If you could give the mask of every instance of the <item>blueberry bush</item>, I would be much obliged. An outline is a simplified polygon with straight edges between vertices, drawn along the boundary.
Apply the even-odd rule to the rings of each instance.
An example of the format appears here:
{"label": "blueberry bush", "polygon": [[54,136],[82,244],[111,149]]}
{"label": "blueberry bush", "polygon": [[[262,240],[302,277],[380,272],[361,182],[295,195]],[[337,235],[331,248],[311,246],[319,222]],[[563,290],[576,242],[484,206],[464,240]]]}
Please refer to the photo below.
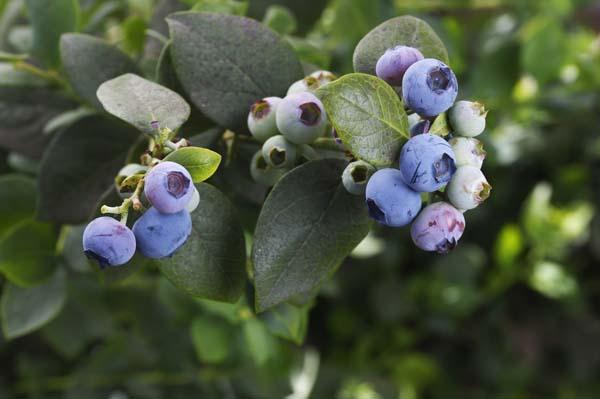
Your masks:
{"label": "blueberry bush", "polygon": [[493,0],[487,1],[327,0],[0,0],[0,398],[169,398],[318,399],[596,397],[600,391],[595,377],[600,369],[600,292],[596,292],[600,251],[600,178],[600,3],[595,0]]}

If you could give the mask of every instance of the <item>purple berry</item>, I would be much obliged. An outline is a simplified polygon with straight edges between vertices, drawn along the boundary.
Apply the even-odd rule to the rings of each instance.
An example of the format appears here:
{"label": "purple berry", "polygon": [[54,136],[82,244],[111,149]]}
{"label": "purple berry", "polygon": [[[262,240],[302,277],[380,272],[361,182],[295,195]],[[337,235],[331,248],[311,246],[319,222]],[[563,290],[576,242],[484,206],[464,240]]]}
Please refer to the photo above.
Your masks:
{"label": "purple berry", "polygon": [[458,90],[458,85],[456,77],[451,69],[446,65],[440,61],[435,59],[424,59],[411,65],[404,75],[402,86],[402,95],[405,105],[424,118],[430,118],[442,113],[449,109],[453,104],[456,98]]}
{"label": "purple berry", "polygon": [[192,226],[190,213],[185,209],[176,213],[166,214],[159,212],[154,206],[145,212],[136,222],[133,227],[133,233],[137,242],[138,248],[143,255],[149,258],[158,259],[170,256],[185,243],[191,233]]}
{"label": "purple berry", "polygon": [[416,246],[426,251],[435,251],[439,253],[446,253],[454,248],[464,232],[465,226],[465,222],[464,215],[458,210],[451,205],[445,202],[437,202],[425,207],[414,221],[411,227],[411,236]]}
{"label": "purple berry", "polygon": [[388,168],[379,170],[372,175],[368,181],[366,188],[366,202],[370,217],[384,225],[395,227],[399,227],[409,224],[416,216],[421,208],[421,198],[420,194],[410,189],[403,181],[401,173],[397,169]]}
{"label": "purple berry", "polygon": [[408,68],[416,62],[425,59],[423,55],[418,49],[411,47],[400,45],[389,49],[378,59],[376,66],[376,75],[388,83],[393,86],[401,86],[402,84],[403,77]]}
{"label": "purple berry", "polygon": [[95,219],[88,224],[85,229],[83,235],[83,246],[84,252],[88,258],[97,261],[101,268],[109,266],[118,266],[127,263],[134,255],[136,248],[136,241],[133,232],[125,225],[110,217],[104,216]]}
{"label": "purple berry", "polygon": [[408,141],[402,148],[400,156],[400,170],[405,182],[414,190],[420,192],[432,192],[438,190],[446,185],[451,179],[456,170],[454,153],[450,145],[442,138],[438,136],[427,133],[415,136]]}
{"label": "purple berry", "polygon": [[167,161],[160,163],[152,168],[145,178],[144,193],[153,206],[161,213],[175,213],[183,210],[191,199],[194,193],[191,175],[184,167],[174,162]]}

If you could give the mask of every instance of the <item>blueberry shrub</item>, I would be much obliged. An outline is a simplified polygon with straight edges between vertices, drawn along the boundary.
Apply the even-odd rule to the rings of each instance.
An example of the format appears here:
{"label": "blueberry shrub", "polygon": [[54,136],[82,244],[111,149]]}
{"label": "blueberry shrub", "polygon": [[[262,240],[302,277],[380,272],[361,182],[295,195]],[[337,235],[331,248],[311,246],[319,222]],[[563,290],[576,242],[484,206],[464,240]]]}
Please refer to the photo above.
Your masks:
{"label": "blueberry shrub", "polygon": [[600,392],[595,376],[600,370],[600,292],[596,292],[600,251],[600,224],[595,214],[600,198],[600,2],[593,0],[454,2],[383,0],[0,0],[0,398],[169,398],[318,399],[596,397]]}

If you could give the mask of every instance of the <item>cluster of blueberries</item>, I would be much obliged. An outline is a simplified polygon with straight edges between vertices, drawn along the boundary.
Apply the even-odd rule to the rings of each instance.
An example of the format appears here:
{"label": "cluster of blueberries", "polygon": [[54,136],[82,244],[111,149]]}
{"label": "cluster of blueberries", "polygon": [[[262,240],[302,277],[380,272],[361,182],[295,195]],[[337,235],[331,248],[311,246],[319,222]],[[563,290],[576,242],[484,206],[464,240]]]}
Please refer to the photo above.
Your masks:
{"label": "cluster of blueberries", "polygon": [[[348,191],[357,194],[364,192],[370,216],[381,224],[396,227],[408,225],[412,222],[411,235],[415,245],[424,250],[445,253],[452,249],[463,234],[465,226],[464,212],[476,207],[489,196],[491,187],[480,169],[486,154],[480,141],[474,138],[484,131],[486,114],[484,107],[477,102],[461,101],[455,102],[458,90],[457,80],[452,70],[441,61],[434,59],[425,59],[419,50],[405,46],[397,46],[386,51],[377,62],[376,75],[394,87],[401,86],[401,93],[405,107],[415,112],[408,117],[411,137],[401,150],[398,169],[388,168],[376,170],[362,161],[352,162],[344,173],[343,181]],[[448,140],[440,136],[428,133],[432,121],[446,111],[451,130]],[[423,197],[435,198],[431,193],[443,197],[444,201],[431,203],[421,210]]]}
{"label": "cluster of blueberries", "polygon": [[[355,195],[365,195],[370,216],[381,224],[396,227],[412,224],[411,233],[414,243],[423,250],[445,253],[452,249],[463,234],[465,226],[464,212],[476,207],[488,197],[491,189],[481,169],[486,154],[480,141],[474,138],[484,132],[487,112],[480,103],[467,101],[455,102],[458,91],[457,77],[449,67],[437,59],[425,58],[418,49],[401,45],[388,49],[376,63],[376,75],[396,89],[401,94],[405,107],[413,112],[408,117],[411,137],[401,150],[398,169],[392,168],[377,169],[363,160],[352,161],[343,172],[342,181],[347,191]],[[251,176],[258,182],[271,187],[285,173],[292,168],[300,156],[311,150],[309,145],[326,134],[329,124],[322,103],[314,94],[319,87],[337,78],[329,71],[318,71],[291,85],[285,98],[268,97],[253,103],[248,118],[248,127],[254,138],[263,143],[262,149],[255,154],[250,165]],[[428,132],[438,115],[445,113],[452,132],[445,138]],[[430,203],[434,195],[443,197],[444,201]],[[421,210],[424,196],[428,197],[430,204]]]}
{"label": "cluster of blueberries", "polygon": [[84,230],[83,239],[84,252],[89,258],[97,261],[101,268],[126,264],[133,256],[137,248],[141,254],[149,258],[158,259],[170,256],[185,243],[191,233],[192,224],[190,214],[199,204],[199,194],[194,186],[189,172],[181,165],[168,161],[163,161],[149,168],[136,164],[129,164],[118,173],[122,178],[132,173],[145,172],[143,179],[144,194],[151,207],[144,212],[134,224],[132,230],[127,227],[126,223],[107,216],[98,217],[89,223]]}
{"label": "cluster of blueberries", "polygon": [[319,87],[336,79],[335,75],[327,71],[317,71],[291,85],[283,99],[278,97],[268,97],[255,102],[251,107],[247,122],[250,132],[254,138],[263,144],[262,149],[255,154],[250,165],[250,172],[256,182],[269,186],[274,185],[280,177],[292,168],[301,156],[309,158],[314,151],[310,145],[317,139],[324,136],[330,125],[322,103],[314,94]]}

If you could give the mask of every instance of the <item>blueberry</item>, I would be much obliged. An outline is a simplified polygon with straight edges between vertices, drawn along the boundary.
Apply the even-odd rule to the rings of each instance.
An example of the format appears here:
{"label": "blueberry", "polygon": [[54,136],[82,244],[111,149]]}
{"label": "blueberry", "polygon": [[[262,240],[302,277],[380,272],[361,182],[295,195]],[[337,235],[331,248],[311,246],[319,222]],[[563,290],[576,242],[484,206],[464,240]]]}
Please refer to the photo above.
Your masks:
{"label": "blueberry", "polygon": [[143,255],[149,258],[158,259],[170,256],[185,243],[191,233],[192,226],[190,214],[186,209],[176,213],[166,214],[159,212],[155,207],[151,207],[137,220],[133,227],[133,233],[137,242],[138,248]]}
{"label": "blueberry", "polygon": [[410,134],[411,138],[417,135],[428,133],[431,125],[431,122],[428,120],[422,120],[409,129]]}
{"label": "blueberry", "polygon": [[264,143],[261,151],[265,162],[270,166],[274,168],[292,168],[298,156],[298,150],[296,145],[288,140],[282,135],[278,135],[270,138]]}
{"label": "blueberry", "polygon": [[85,229],[83,235],[83,246],[84,252],[88,258],[97,261],[101,268],[109,266],[118,266],[127,263],[134,255],[136,248],[136,241],[133,233],[127,226],[110,217],[103,216],[95,219],[88,224]]}
{"label": "blueberry", "polygon": [[317,70],[308,76],[317,79],[319,86],[322,86],[333,81],[337,79],[336,75],[329,71],[323,70]]}
{"label": "blueberry", "polygon": [[486,152],[483,148],[483,144],[478,140],[474,138],[460,137],[454,137],[449,142],[455,154],[455,162],[457,167],[468,165],[481,169],[484,160],[486,156]]}
{"label": "blueberry", "polygon": [[414,113],[407,115],[409,130],[413,128],[414,126],[420,122],[421,122],[421,119],[419,115],[415,113]]}
{"label": "blueberry", "polygon": [[186,210],[190,213],[192,213],[198,206],[200,202],[200,196],[198,190],[194,187],[193,193],[192,197],[186,206]]}
{"label": "blueberry", "polygon": [[446,185],[450,180],[456,169],[454,158],[455,157],[451,147],[444,139],[438,136],[427,133],[418,135],[412,138],[403,146],[400,156],[400,170],[405,181],[413,190],[421,192],[432,192],[438,190]]}
{"label": "blueberry", "polygon": [[372,175],[367,184],[366,191],[366,202],[370,217],[380,223],[388,226],[397,227],[403,226],[409,224],[416,216],[421,208],[421,197],[419,193],[414,191],[404,183],[401,173],[397,169],[387,168],[379,170]]}
{"label": "blueberry", "polygon": [[456,98],[458,90],[458,84],[455,76],[452,70],[446,65],[439,60],[431,59],[424,59],[415,63],[409,67],[404,76],[402,84],[402,95],[405,105],[424,118],[430,118],[444,112],[450,108],[454,102]]}
{"label": "blueberry", "polygon": [[309,144],[325,133],[328,123],[323,105],[317,97],[307,92],[303,92],[286,96],[279,105],[276,117],[277,126],[282,135],[292,142],[298,144]]}
{"label": "blueberry", "polygon": [[447,186],[446,193],[450,202],[459,209],[464,210],[469,210],[475,208],[489,197],[491,189],[491,185],[487,181],[481,170],[473,166],[460,166]]}
{"label": "blueberry", "polygon": [[475,137],[482,133],[485,129],[487,112],[482,104],[477,102],[463,101],[457,101],[449,111],[449,120],[454,133],[461,136],[470,137]]}
{"label": "blueberry", "polygon": [[268,97],[255,102],[252,106],[247,121],[250,132],[258,141],[263,142],[274,135],[278,134],[276,123],[276,111],[278,106],[282,99],[278,97]]}
{"label": "blueberry", "polygon": [[267,163],[264,158],[262,154],[262,150],[255,153],[251,161],[250,166],[250,173],[253,179],[258,183],[265,186],[270,187],[274,185],[283,175],[290,170],[287,168],[274,168]]}
{"label": "blueberry", "polygon": [[408,68],[416,62],[424,59],[424,56],[418,49],[411,47],[400,45],[389,49],[378,59],[376,66],[376,75],[392,86],[401,86],[403,81],[403,77]]}
{"label": "blueberry", "polygon": [[411,226],[411,236],[416,246],[426,251],[435,251],[439,253],[446,253],[454,248],[464,232],[465,226],[465,219],[463,214],[451,205],[445,202],[438,202],[429,205],[422,210]]}
{"label": "blueberry", "polygon": [[321,85],[318,78],[312,76],[308,76],[304,78],[293,83],[288,89],[286,96],[299,93],[305,92],[309,92],[314,93]]}
{"label": "blueberry", "polygon": [[352,162],[344,169],[342,176],[342,181],[344,186],[349,193],[356,195],[363,195],[365,192],[368,180],[374,174],[376,170],[373,166],[366,162],[360,160],[358,161]]}
{"label": "blueberry", "polygon": [[193,195],[193,188],[192,179],[188,171],[182,166],[173,162],[168,161],[160,163],[152,168],[145,178],[144,192],[147,198],[156,209],[163,213],[175,213],[183,210],[190,201]]}

